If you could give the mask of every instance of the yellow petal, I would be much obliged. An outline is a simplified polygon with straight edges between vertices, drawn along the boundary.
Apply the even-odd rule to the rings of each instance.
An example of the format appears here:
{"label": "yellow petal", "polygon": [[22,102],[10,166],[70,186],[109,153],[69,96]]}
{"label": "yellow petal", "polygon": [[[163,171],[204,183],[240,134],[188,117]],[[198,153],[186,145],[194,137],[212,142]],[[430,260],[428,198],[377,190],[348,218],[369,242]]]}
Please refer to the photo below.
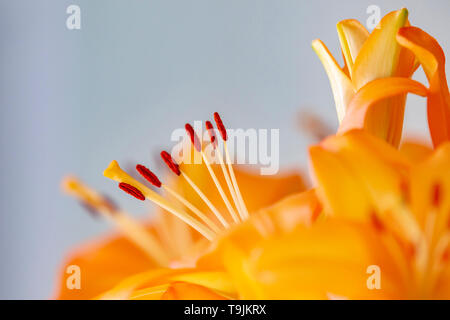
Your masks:
{"label": "yellow petal", "polygon": [[349,102],[353,96],[355,91],[351,81],[345,73],[340,67],[329,51],[326,47],[321,40],[315,40],[312,42],[312,46],[322,63],[327,74],[331,85],[334,97],[339,122],[341,122],[344,117]]}
{"label": "yellow petal", "polygon": [[430,92],[428,98],[428,120],[430,132],[434,145],[436,146],[445,141],[450,140],[450,96],[445,73],[445,57],[442,49],[435,39],[420,29],[415,27],[406,27],[399,30],[397,37],[398,42],[403,46],[411,50],[420,62],[425,72],[430,84]]}
{"label": "yellow petal", "polygon": [[408,11],[404,8],[400,10],[392,12],[383,17],[379,24],[370,35],[360,50],[353,67],[352,77],[352,81],[356,89],[359,89],[369,82],[375,79],[392,76],[396,71],[398,63],[398,57],[401,49],[396,40],[396,35],[398,30],[405,25],[407,21]]}
{"label": "yellow petal", "polygon": [[[331,218],[325,221],[319,222],[311,228],[305,227],[298,229],[294,232],[274,238],[270,238],[258,245],[247,258],[251,277],[256,281],[258,288],[265,299],[328,299],[330,294],[352,299],[364,299],[399,298],[405,294],[405,288],[399,270],[378,236],[376,231],[370,225]],[[367,281],[371,274],[367,274],[367,267],[375,265],[381,269],[381,290],[368,290]]]}
{"label": "yellow petal", "polygon": [[341,21],[337,24],[337,29],[339,38],[345,61],[351,77],[354,62],[357,56],[363,45],[368,38],[369,37],[369,33],[365,27],[358,21],[353,19],[349,19]]}
{"label": "yellow petal", "polygon": [[337,155],[327,151],[319,146],[312,146],[309,150],[312,174],[316,187],[317,193],[324,207],[325,212],[329,214],[337,214],[354,219],[366,219],[364,213],[369,213],[371,209],[371,203],[366,190],[362,189],[362,183],[346,165],[345,161]]}
{"label": "yellow petal", "polygon": [[387,226],[400,237],[408,241],[416,241],[420,236],[421,232],[411,213],[404,209],[404,191],[403,186],[411,169],[411,163],[400,153],[390,145],[362,131],[354,131],[341,136],[333,136],[322,142],[320,146],[311,148],[310,153],[313,174],[316,179],[316,189],[328,213],[337,216],[363,221],[380,220],[383,225]]}

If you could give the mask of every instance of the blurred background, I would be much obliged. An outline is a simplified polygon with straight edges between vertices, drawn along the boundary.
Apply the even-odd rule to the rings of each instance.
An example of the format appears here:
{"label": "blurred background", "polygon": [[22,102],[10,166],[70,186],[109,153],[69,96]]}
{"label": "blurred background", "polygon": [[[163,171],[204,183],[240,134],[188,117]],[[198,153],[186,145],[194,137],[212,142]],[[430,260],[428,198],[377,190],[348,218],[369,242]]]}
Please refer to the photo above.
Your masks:
{"label": "blurred background", "polygon": [[[1,145],[0,190],[0,299],[45,299],[51,296],[55,287],[56,273],[69,249],[109,229],[106,223],[92,219],[75,201],[60,192],[60,179],[68,173],[74,173],[91,185],[111,195],[122,205],[141,216],[148,209],[117,190],[116,185],[102,176],[102,171],[113,158],[121,162],[139,161],[149,163],[160,148],[172,145],[169,135],[187,121],[209,119],[214,111],[220,111],[227,125],[236,128],[280,128],[280,160],[283,167],[307,170],[306,147],[312,141],[298,128],[299,111],[314,111],[334,129],[337,125],[333,99],[325,72],[310,46],[311,40],[320,37],[342,62],[335,25],[340,19],[356,18],[365,24],[369,16],[366,12],[368,5],[379,5],[382,14],[405,6],[409,9],[411,22],[436,37],[449,57],[450,53],[449,0],[433,1],[405,0],[401,1],[361,0],[324,1],[208,0],[164,0],[154,1],[72,0],[46,1],[0,0],[0,78],[0,141]],[[426,135],[425,100],[409,95],[405,123],[407,135]],[[66,28],[67,8],[72,3],[81,7],[81,30],[70,30]],[[426,82],[423,72],[419,69],[416,79]]]}

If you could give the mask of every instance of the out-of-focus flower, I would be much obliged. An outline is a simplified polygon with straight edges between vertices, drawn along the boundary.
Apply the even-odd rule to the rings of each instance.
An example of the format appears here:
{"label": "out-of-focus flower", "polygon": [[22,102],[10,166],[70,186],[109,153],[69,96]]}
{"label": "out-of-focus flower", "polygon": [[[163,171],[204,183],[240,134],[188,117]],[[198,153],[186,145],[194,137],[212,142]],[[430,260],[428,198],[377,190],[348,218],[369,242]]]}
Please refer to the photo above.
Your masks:
{"label": "out-of-focus flower", "polygon": [[[374,258],[371,264],[380,266],[383,276],[383,286],[381,290],[375,290],[384,298],[450,298],[448,271],[450,266],[448,259],[450,234],[449,225],[450,201],[448,191],[450,187],[450,143],[443,144],[423,161],[413,162],[398,151],[366,133],[356,131],[327,139],[317,146],[311,147],[310,151],[313,174],[316,180],[317,192],[324,207],[325,214],[331,217],[327,223],[333,224],[337,220],[345,228],[366,229],[373,239],[365,239],[366,252]],[[361,283],[353,283],[349,276],[347,286],[362,289],[359,293],[350,295],[343,289],[332,293],[353,298],[367,298],[367,292]],[[377,242],[385,256],[379,261],[375,255],[380,253],[370,251],[371,241]],[[340,238],[336,237],[335,242],[341,242]]]}

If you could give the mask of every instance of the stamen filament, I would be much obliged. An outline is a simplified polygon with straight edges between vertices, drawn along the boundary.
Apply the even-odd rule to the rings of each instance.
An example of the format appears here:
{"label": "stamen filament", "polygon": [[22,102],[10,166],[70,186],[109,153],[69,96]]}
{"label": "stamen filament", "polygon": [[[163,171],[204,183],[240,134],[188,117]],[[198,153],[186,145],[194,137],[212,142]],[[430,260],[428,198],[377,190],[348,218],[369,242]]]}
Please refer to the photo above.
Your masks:
{"label": "stamen filament", "polygon": [[226,195],[211,166],[204,152],[202,151],[201,153],[204,161],[211,176],[216,186],[216,187],[220,194],[230,214],[234,221],[234,222],[239,223],[239,220],[233,208]]}
{"label": "stamen filament", "polygon": [[196,207],[190,202],[174,190],[168,186],[164,184],[162,184],[162,188],[163,188],[169,193],[173,196],[195,214],[216,233],[220,232],[220,230],[215,223],[211,220],[203,213]]}
{"label": "stamen filament", "polygon": [[225,127],[221,118],[219,114],[215,111],[214,116],[215,122],[223,141],[226,158],[226,160],[231,178],[233,186],[235,190],[237,198],[237,202],[240,208],[240,214],[243,221],[249,217],[248,211],[245,204],[243,199],[239,188],[237,182],[232,166],[230,157],[226,141],[228,139],[226,127]]}
{"label": "stamen filament", "polygon": [[[217,178],[213,170],[212,169],[208,159],[202,149],[201,144],[192,126],[188,123],[184,126],[190,138],[195,151],[201,153],[203,159],[207,167],[208,171],[216,186],[216,187],[220,194],[230,214],[235,222],[239,222],[233,208],[232,207]],[[213,139],[211,137],[212,143],[214,143]]]}
{"label": "stamen filament", "polygon": [[237,198],[236,192],[233,186],[231,181],[230,176],[224,162],[222,152],[221,154],[220,149],[218,146],[215,150],[219,159],[221,168],[227,184],[228,188],[233,200],[235,206],[238,211],[239,215],[243,221],[244,214],[243,216],[242,210],[239,204],[239,202]]}
{"label": "stamen filament", "polygon": [[226,160],[231,178],[234,187],[238,198],[239,204],[243,212],[243,216],[240,217],[244,220],[249,217],[249,214],[238,185],[232,165],[226,141],[223,141],[225,150]]}
{"label": "stamen filament", "polygon": [[184,178],[205,203],[208,206],[225,228],[229,228],[229,225],[217,209],[206,196],[200,189],[189,177],[184,171],[180,170],[181,174]]}
{"label": "stamen filament", "polygon": [[149,182],[154,186],[158,188],[163,188],[178,200],[181,202],[193,212],[210,227],[213,231],[218,232],[220,231],[216,225],[204,214],[186,199],[174,190],[168,186],[162,183],[154,173],[146,167],[141,164],[136,165],[136,170]]}

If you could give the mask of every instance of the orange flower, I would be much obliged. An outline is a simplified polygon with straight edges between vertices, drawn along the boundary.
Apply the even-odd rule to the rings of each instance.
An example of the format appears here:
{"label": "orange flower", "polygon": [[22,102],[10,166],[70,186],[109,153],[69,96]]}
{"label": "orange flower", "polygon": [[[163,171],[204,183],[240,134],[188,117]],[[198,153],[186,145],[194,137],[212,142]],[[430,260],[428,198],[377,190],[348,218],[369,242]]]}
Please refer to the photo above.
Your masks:
{"label": "orange flower", "polygon": [[[318,195],[324,206],[326,215],[331,216],[329,224],[339,220],[348,228],[367,228],[374,236],[373,241],[383,244],[382,249],[386,255],[381,261],[371,261],[381,268],[385,285],[380,292],[382,298],[450,298],[449,281],[447,273],[450,266],[448,260],[450,233],[448,229],[449,222],[450,202],[448,191],[450,187],[450,143],[444,144],[423,161],[414,163],[397,151],[365,133],[355,131],[342,136],[328,138],[318,146],[311,147],[310,151],[313,174],[316,180]],[[346,296],[350,298],[364,298],[367,291],[360,282],[358,295]],[[344,289],[332,293],[343,295]],[[353,282],[347,284],[352,287]],[[337,242],[342,241],[336,237]]]}
{"label": "orange flower", "polygon": [[[140,200],[150,200],[164,209],[161,220],[144,227],[94,192],[69,179],[66,188],[114,223],[151,258],[143,265],[140,258],[120,252],[115,258],[110,257],[116,242],[77,256],[94,278],[116,260],[131,258],[127,267],[108,278],[104,276],[84,293],[84,297],[108,299],[353,299],[450,298],[450,148],[449,95],[444,70],[444,56],[437,42],[418,28],[408,26],[406,8],[386,15],[371,35],[355,20],[346,20],[337,25],[345,62],[341,69],[320,40],[312,42],[329,75],[341,124],[337,134],[309,148],[311,174],[314,181],[314,189],[291,195],[274,204],[273,202],[294,191],[296,178],[245,178],[233,169],[227,147],[227,135],[221,119],[216,115],[216,123],[224,145],[224,157],[216,144],[216,137],[211,135],[211,145],[220,163],[213,165],[209,156],[198,143],[198,138],[190,125],[185,125],[196,154],[203,159],[203,166],[178,165],[167,152],[161,155],[177,180],[176,185],[163,183],[146,167],[138,165],[137,170],[151,185],[164,190],[162,196],[121,169],[116,161],[111,162],[103,175],[117,182],[122,190]],[[432,150],[416,143],[405,143],[397,150],[401,137],[405,96],[408,92],[427,97],[430,132],[436,149]],[[430,83],[429,89],[409,78],[417,67],[417,62],[421,62]],[[169,224],[169,213],[189,225]],[[69,290],[62,288],[64,298]]]}
{"label": "orange flower", "polygon": [[[385,16],[371,34],[357,21],[352,19],[339,22],[337,28],[345,63],[344,68],[341,68],[323,43],[319,40],[314,40],[312,45],[320,59],[328,75],[333,92],[339,120],[341,124],[340,132],[351,128],[361,127],[396,146],[399,144],[402,130],[405,101],[404,93],[411,92],[424,95],[422,88],[409,79],[418,66],[412,53],[398,44],[396,40],[396,35],[399,29],[409,24],[407,20],[408,12],[405,8],[390,13]],[[365,110],[366,106],[354,100],[363,98],[367,99],[368,94],[375,105],[369,110]],[[360,115],[354,116],[353,112],[360,112],[360,110],[353,110],[357,106],[364,109],[363,119]],[[383,92],[387,88],[393,89],[389,93]],[[403,77],[398,79],[389,79],[389,77]],[[375,84],[370,84],[374,80],[378,80]]]}
{"label": "orange flower", "polygon": [[157,299],[164,298],[167,292],[178,292],[168,296],[184,299],[202,298],[279,299],[404,299],[429,298],[450,299],[450,246],[449,216],[450,209],[450,143],[443,144],[429,157],[418,163],[409,159],[393,147],[363,131],[353,131],[343,135],[331,137],[310,149],[312,172],[316,182],[316,191],[312,190],[288,197],[272,207],[260,211],[219,238],[210,251],[199,258],[194,268],[145,272],[127,279],[99,298]]}
{"label": "orange flower", "polygon": [[[137,170],[154,185],[165,190],[162,196],[123,171],[114,160],[106,170],[104,175],[118,181],[120,188],[141,200],[146,198],[161,206],[162,210],[157,211],[156,216],[147,222],[136,221],[131,215],[113,206],[110,201],[75,178],[70,177],[65,179],[63,185],[66,192],[75,196],[96,215],[101,216],[115,224],[121,234],[91,242],[71,254],[61,271],[59,287],[56,296],[62,299],[80,299],[93,298],[110,289],[128,277],[145,271],[151,273],[159,268],[171,267],[176,268],[192,266],[197,257],[210,246],[210,242],[233,225],[245,219],[245,211],[252,213],[277,201],[287,195],[304,189],[304,183],[297,173],[285,173],[266,177],[238,168],[233,169],[227,160],[221,164],[210,163],[207,158],[200,164],[188,164],[176,165],[181,175],[169,180],[167,184],[161,182],[153,173],[143,166],[138,165]],[[82,282],[80,291],[67,288],[65,280],[68,276],[65,272],[68,265],[80,266]],[[164,297],[179,297],[186,286],[179,282],[175,287],[166,288],[167,293]],[[195,292],[201,294],[202,290],[195,286]],[[216,187],[214,179],[222,190],[223,194]],[[234,218],[229,209],[236,212]],[[245,208],[241,207],[240,199],[245,200],[242,204]],[[240,187],[234,187],[238,181]],[[193,149],[193,153],[201,153]],[[227,201],[232,207],[227,207]]]}
{"label": "orange flower", "polygon": [[[384,142],[385,139],[396,147],[400,140],[402,116],[398,120],[399,97],[409,92],[428,97],[428,112],[441,112],[441,119],[430,117],[429,123],[433,141],[446,139],[445,134],[449,128],[443,108],[448,106],[444,97],[447,93],[444,73],[428,89],[421,84],[404,77],[388,77],[394,75],[409,75],[413,68],[398,65],[392,60],[398,50],[412,61],[414,57],[399,47],[395,39],[414,52],[423,64],[420,54],[432,61],[426,50],[417,48],[417,43],[428,37],[416,28],[408,27],[401,29],[406,11],[402,10],[387,15],[371,36],[373,44],[389,34],[388,51],[377,57],[384,60],[387,56],[392,74],[379,73],[379,62],[372,74],[364,74],[358,68],[358,57],[352,65],[349,58],[354,52],[349,49],[358,39],[364,38],[364,33],[353,20],[339,27],[356,26],[352,40],[346,56],[347,67],[337,72],[339,80],[331,77],[334,90],[340,90],[349,83],[342,75],[364,78],[368,81],[355,91],[347,102],[340,105],[346,107],[338,134],[330,137],[310,149],[311,168],[316,188],[283,200],[272,208],[261,211],[220,237],[209,252],[199,258],[194,268],[179,270],[177,274],[162,270],[161,274],[145,273],[128,280],[100,297],[105,298],[162,298],[166,291],[172,292],[181,280],[185,286],[170,296],[189,300],[197,296],[254,299],[357,299],[450,298],[449,228],[450,200],[450,143],[442,143],[435,152],[418,144],[404,143],[400,151]],[[384,106],[390,117],[384,119],[379,112]],[[343,101],[349,91],[334,94]],[[324,52],[320,42],[315,42],[319,55]],[[412,30],[422,36],[414,38],[408,30]],[[370,56],[377,53],[367,49],[365,55]],[[330,62],[330,56],[324,55],[325,64]],[[387,98],[394,99],[385,104]]]}

